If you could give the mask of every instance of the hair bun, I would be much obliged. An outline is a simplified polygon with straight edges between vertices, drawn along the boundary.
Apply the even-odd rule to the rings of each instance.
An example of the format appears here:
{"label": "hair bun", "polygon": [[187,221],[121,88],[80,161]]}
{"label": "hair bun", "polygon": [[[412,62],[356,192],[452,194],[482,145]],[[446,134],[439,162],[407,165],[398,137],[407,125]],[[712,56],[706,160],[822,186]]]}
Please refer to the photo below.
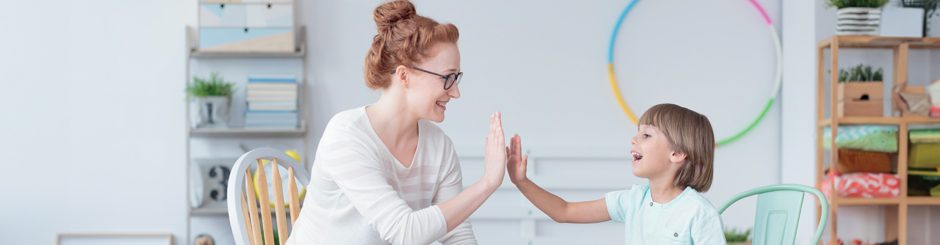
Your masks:
{"label": "hair bun", "polygon": [[378,28],[380,31],[392,27],[397,23],[403,20],[413,19],[416,15],[416,10],[414,5],[410,1],[404,0],[397,0],[385,3],[377,7],[374,12],[374,19]]}

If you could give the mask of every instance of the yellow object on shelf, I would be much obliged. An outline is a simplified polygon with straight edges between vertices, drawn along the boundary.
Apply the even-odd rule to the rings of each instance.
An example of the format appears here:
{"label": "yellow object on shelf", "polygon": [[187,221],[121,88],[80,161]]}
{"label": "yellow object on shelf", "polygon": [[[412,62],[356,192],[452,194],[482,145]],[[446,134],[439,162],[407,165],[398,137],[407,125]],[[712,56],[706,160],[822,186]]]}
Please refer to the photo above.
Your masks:
{"label": "yellow object on shelf", "polygon": [[935,168],[940,167],[940,143],[920,143],[918,144],[912,144],[910,152],[910,162],[909,166],[913,168]]}

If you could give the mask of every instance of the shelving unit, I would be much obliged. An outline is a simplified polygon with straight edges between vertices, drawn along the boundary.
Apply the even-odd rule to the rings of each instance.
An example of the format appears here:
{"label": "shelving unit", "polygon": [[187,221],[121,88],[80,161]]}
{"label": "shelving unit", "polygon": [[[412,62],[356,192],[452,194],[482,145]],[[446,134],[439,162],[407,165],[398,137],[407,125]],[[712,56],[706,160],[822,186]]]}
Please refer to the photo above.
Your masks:
{"label": "shelving unit", "polygon": [[[913,124],[940,124],[940,119],[917,116],[903,116],[892,110],[891,115],[882,117],[842,117],[834,116],[838,105],[835,101],[837,93],[839,61],[839,49],[891,49],[893,53],[893,85],[906,84],[908,80],[908,54],[910,49],[940,49],[940,38],[922,38],[863,36],[834,36],[819,43],[817,47],[817,139],[816,172],[817,188],[822,187],[822,182],[826,177],[824,173],[827,164],[824,153],[823,137],[830,137],[830,142],[834,145],[839,125],[864,124],[894,125],[898,127],[898,145],[896,173],[900,181],[899,196],[894,198],[844,198],[834,194],[830,195],[830,213],[829,224],[831,244],[837,237],[838,210],[840,206],[879,206],[896,207],[897,212],[886,212],[887,219],[896,218],[896,223],[887,222],[885,237],[889,240],[895,236],[901,245],[907,244],[907,229],[908,207],[918,205],[940,205],[940,198],[926,197],[908,197],[908,175],[917,171],[909,171],[908,166],[909,143],[908,138],[909,127]],[[829,94],[825,94],[827,84],[825,55],[828,48],[830,58],[828,66],[833,72],[829,72],[828,84]],[[829,167],[838,160],[838,151],[833,150],[829,152]],[[827,127],[831,128],[831,134],[823,136],[823,130]],[[827,118],[825,113],[828,105],[831,116]]]}
{"label": "shelving unit", "polygon": [[[201,180],[192,176],[196,170],[201,177],[208,166],[222,165],[231,168],[237,158],[250,148],[265,147],[294,150],[301,154],[303,167],[309,168],[309,156],[304,155],[308,150],[307,99],[305,95],[307,80],[306,68],[307,64],[306,31],[304,27],[297,25],[296,0],[244,1],[221,0],[199,0],[199,27],[186,27],[186,84],[190,83],[193,76],[206,76],[212,72],[217,72],[227,81],[236,83],[236,92],[230,99],[230,117],[226,127],[192,128],[190,106],[187,102],[186,117],[187,229],[184,244],[192,244],[195,237],[200,234],[207,234],[213,237],[216,244],[233,244],[234,240],[228,218],[226,202],[210,200],[194,207],[192,203],[210,198],[199,186],[210,185],[219,188],[216,183],[192,182]],[[284,75],[296,80],[297,127],[272,127],[266,128],[246,127],[247,95],[249,76],[275,74],[275,80]],[[252,126],[263,125],[269,121],[262,119]]]}
{"label": "shelving unit", "polygon": [[[195,28],[186,26],[187,40],[187,76],[185,80],[188,84],[194,75],[204,75],[208,71],[217,71],[228,80],[236,83],[236,95],[231,96],[230,119],[233,127],[211,128],[191,128],[190,108],[187,104],[186,114],[187,156],[187,229],[186,244],[192,243],[196,235],[204,233],[213,236],[217,244],[224,244],[233,239],[228,221],[228,213],[224,202],[211,202],[197,208],[191,206],[193,180],[191,178],[194,164],[198,167],[201,161],[217,163],[230,167],[242,152],[243,147],[253,148],[267,146],[296,150],[302,155],[307,152],[309,143],[306,137],[308,128],[307,121],[307,99],[305,95],[306,86],[306,60],[304,27],[296,28],[297,46],[294,52],[236,52],[200,51],[197,47],[197,38]],[[247,76],[256,73],[288,73],[297,75],[298,126],[294,128],[246,128],[238,126],[245,120],[239,115],[246,109],[244,92]],[[292,147],[278,147],[274,145],[288,145]],[[304,162],[304,167],[309,167],[308,163]]]}

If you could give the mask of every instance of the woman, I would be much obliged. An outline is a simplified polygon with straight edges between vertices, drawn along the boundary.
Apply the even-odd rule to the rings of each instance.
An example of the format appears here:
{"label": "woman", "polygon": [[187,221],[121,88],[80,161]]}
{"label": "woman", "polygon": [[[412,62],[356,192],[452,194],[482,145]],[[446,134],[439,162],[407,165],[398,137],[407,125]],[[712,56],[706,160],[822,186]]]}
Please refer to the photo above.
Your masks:
{"label": "woman", "polygon": [[457,46],[458,30],[453,24],[440,24],[431,19],[417,15],[413,3],[399,0],[382,4],[375,9],[373,17],[379,30],[365,59],[365,76],[368,87],[382,91],[381,97],[374,104],[337,113],[328,124],[319,144],[304,205],[287,244],[427,244],[437,241],[447,244],[476,244],[468,218],[501,185],[506,167],[506,147],[499,113],[492,115],[485,146],[484,177],[463,190],[458,157],[451,141],[438,126],[428,121],[440,122],[444,120],[447,102],[459,98],[460,58]]}

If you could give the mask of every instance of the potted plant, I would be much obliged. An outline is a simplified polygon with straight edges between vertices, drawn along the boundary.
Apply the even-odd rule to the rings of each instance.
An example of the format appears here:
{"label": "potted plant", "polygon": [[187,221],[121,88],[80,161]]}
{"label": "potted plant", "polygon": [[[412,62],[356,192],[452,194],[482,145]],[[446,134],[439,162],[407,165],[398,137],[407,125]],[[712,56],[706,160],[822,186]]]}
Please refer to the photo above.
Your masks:
{"label": "potted plant", "polygon": [[837,35],[879,35],[879,31],[881,20],[881,9],[889,0],[825,0],[829,6],[837,8]]}
{"label": "potted plant", "polygon": [[880,67],[876,70],[870,66],[860,64],[852,68],[839,70],[839,83],[837,87],[837,110],[836,114],[840,117],[857,116],[883,116],[884,111],[883,106],[884,105],[883,94],[884,85],[883,78],[883,71]]}
{"label": "potted plant", "polygon": [[234,89],[234,83],[227,82],[217,73],[212,73],[208,79],[196,76],[194,76],[193,81],[187,88],[187,92],[191,100],[192,125],[194,128],[205,127],[223,127],[227,125],[227,119],[229,112],[229,101]]}
{"label": "potted plant", "polygon": [[751,245],[750,237],[751,231],[750,229],[743,230],[733,229],[724,229],[724,235],[728,244],[729,245]]}

